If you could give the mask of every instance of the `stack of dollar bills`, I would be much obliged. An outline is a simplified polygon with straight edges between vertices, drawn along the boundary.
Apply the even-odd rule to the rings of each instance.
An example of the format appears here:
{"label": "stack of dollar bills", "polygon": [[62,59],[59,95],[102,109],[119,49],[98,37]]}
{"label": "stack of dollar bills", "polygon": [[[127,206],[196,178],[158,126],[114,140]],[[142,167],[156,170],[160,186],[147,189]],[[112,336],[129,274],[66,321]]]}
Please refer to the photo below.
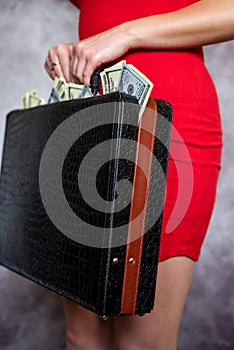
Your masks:
{"label": "stack of dollar bills", "polygon": [[28,108],[35,107],[41,105],[45,103],[45,100],[37,95],[39,94],[38,93],[36,89],[33,89],[28,92],[22,97],[22,108]]}
{"label": "stack of dollar bills", "polygon": [[[103,70],[100,74],[101,77],[103,94],[106,94],[117,91],[123,92],[136,97],[140,106],[140,110],[139,115],[141,115],[146,105],[153,87],[152,82],[141,72],[131,64],[126,64],[126,61],[122,60],[116,64]],[[63,101],[74,99],[85,98],[93,96],[91,89],[86,85],[71,83],[67,83],[63,77],[57,78],[56,76],[48,102],[48,104]],[[37,90],[33,89],[25,94],[22,98],[22,108],[30,108],[45,104],[45,100],[38,96]]]}
{"label": "stack of dollar bills", "polygon": [[140,110],[139,115],[141,115],[146,105],[153,87],[153,83],[141,72],[135,67],[131,64],[126,64],[126,61],[123,60],[112,66],[103,70],[100,74],[102,82],[103,94],[110,93],[116,91],[124,92],[128,94],[136,97],[140,106]]}

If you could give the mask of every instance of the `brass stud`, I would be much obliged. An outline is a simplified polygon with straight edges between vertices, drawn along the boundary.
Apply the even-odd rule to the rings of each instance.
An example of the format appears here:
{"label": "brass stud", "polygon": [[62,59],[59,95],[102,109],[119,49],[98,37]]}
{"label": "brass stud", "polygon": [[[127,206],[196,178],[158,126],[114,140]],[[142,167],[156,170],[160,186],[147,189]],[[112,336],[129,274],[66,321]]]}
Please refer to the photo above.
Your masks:
{"label": "brass stud", "polygon": [[116,264],[119,262],[119,259],[115,257],[114,259],[113,257],[113,263]]}
{"label": "brass stud", "polygon": [[110,317],[109,316],[103,315],[99,315],[99,316],[102,320],[106,320]]}
{"label": "brass stud", "polygon": [[129,258],[129,263],[133,264],[134,262],[135,264],[135,259],[133,258]]}

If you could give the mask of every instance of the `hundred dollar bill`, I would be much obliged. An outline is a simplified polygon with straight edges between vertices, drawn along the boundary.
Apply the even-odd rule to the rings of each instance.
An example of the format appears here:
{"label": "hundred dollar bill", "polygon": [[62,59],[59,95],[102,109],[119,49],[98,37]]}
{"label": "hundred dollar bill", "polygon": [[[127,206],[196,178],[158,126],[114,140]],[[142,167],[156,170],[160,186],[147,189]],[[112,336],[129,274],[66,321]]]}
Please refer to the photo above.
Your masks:
{"label": "hundred dollar bill", "polygon": [[38,93],[36,89],[32,89],[23,96],[21,101],[22,107],[23,108],[30,108],[34,107],[39,106],[45,103],[44,99],[39,96],[38,97]]}
{"label": "hundred dollar bill", "polygon": [[21,107],[23,108],[27,108],[26,105],[26,98],[27,98],[25,94],[21,99]]}
{"label": "hundred dollar bill", "polygon": [[84,84],[66,83],[65,79],[62,77],[58,78],[55,78],[54,85],[54,89],[53,94],[55,95],[55,99],[57,98],[57,94],[59,96],[60,100],[64,101],[73,99],[82,98],[93,96],[93,95],[89,87]]}
{"label": "hundred dollar bill", "polygon": [[66,96],[67,90],[66,92],[67,88],[67,85],[66,80],[62,77],[56,77],[54,80],[54,86],[53,84],[54,90],[55,88],[58,93],[61,99],[62,100],[68,99],[67,98],[67,94]]}
{"label": "hundred dollar bill", "polygon": [[154,85],[144,74],[133,65],[131,63],[131,67],[133,71],[134,71],[140,76],[148,83],[148,87],[145,92],[143,97],[142,98],[142,102],[140,114],[141,116],[145,108],[149,98]]}
{"label": "hundred dollar bill", "polygon": [[68,93],[68,99],[75,99],[79,98],[79,97],[81,94],[84,87],[84,85],[72,83],[68,83],[67,87]]}
{"label": "hundred dollar bill", "polygon": [[83,88],[81,92],[81,93],[78,98],[85,98],[93,96],[93,94],[90,88],[85,84],[84,86],[83,84]]}
{"label": "hundred dollar bill", "polygon": [[130,66],[125,63],[123,63],[122,69],[120,74],[119,79],[117,86],[118,91],[128,93],[126,94],[132,95],[136,97],[140,106],[139,119],[139,121],[141,117],[148,100],[153,87],[153,83],[145,76],[138,70],[134,67],[133,66],[129,67]]}
{"label": "hundred dollar bill", "polygon": [[44,100],[44,99],[38,96],[33,94],[29,94],[28,99],[29,108],[35,107],[38,106],[43,105],[45,101]]}
{"label": "hundred dollar bill", "polygon": [[29,94],[37,95],[37,91],[36,89],[32,89],[23,96],[22,95],[21,102],[21,107],[24,108],[29,108]]}
{"label": "hundred dollar bill", "polygon": [[109,93],[109,85],[106,73],[104,72],[106,71],[102,71],[100,74],[101,79],[102,83],[103,94],[105,94]]}
{"label": "hundred dollar bill", "polygon": [[119,79],[119,78],[123,65],[127,63],[125,62],[127,61],[123,60],[114,65],[105,69],[104,70],[107,82],[107,87],[108,85],[107,92],[110,93],[116,91],[117,91],[117,86]]}
{"label": "hundred dollar bill", "polygon": [[60,102],[61,100],[61,98],[56,89],[53,87],[51,91],[50,98],[49,96],[48,104],[53,103]]}

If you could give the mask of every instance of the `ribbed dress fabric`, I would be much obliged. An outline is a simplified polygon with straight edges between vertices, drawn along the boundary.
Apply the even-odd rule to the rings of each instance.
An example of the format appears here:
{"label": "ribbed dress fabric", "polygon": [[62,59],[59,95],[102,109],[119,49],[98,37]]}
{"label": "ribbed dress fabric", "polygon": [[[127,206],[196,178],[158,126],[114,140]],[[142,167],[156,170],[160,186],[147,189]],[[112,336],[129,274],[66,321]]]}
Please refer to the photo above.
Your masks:
{"label": "ribbed dress fabric", "polygon": [[[186,256],[197,262],[199,258],[201,249],[211,217],[215,201],[217,181],[221,167],[222,132],[218,101],[216,91],[212,80],[204,64],[202,47],[182,50],[134,50],[119,58],[119,60],[123,59],[134,65],[146,75],[154,84],[151,97],[162,99],[171,103],[173,107],[173,127],[170,148],[167,182],[159,260],[160,262],[175,256]],[[127,0],[73,0],[72,2],[80,9],[79,30],[79,36],[81,40],[106,30],[123,22],[152,15],[171,12],[192,4],[197,1],[185,0],[151,0],[147,1]]]}

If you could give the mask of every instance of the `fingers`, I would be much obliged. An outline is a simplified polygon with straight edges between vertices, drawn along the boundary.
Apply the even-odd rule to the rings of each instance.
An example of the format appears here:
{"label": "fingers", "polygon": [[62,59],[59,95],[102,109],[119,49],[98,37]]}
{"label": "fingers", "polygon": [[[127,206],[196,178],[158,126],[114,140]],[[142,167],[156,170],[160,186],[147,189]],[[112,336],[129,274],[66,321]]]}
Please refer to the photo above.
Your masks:
{"label": "fingers", "polygon": [[73,55],[71,60],[70,73],[71,81],[74,83],[80,83],[80,81],[77,76],[78,61],[78,57],[75,55]]}
{"label": "fingers", "polygon": [[85,40],[77,43],[73,43],[72,57],[70,74],[71,76],[71,80],[76,83],[82,84],[86,84],[90,86],[90,79],[92,74],[96,68],[100,66],[100,63],[98,57],[94,52],[92,48],[92,42],[90,43]]}
{"label": "fingers", "polygon": [[44,65],[44,67],[50,77],[53,79],[55,78],[55,74],[54,70],[51,69],[51,63],[47,55]]}
{"label": "fingers", "polygon": [[83,76],[83,71],[86,65],[86,61],[84,57],[82,57],[78,58],[75,54],[73,57],[71,72],[71,78],[74,83],[82,84],[84,83]]}
{"label": "fingers", "polygon": [[60,44],[55,47],[50,49],[46,58],[45,62],[44,67],[47,72],[52,79],[56,77],[64,77],[67,82],[71,81],[75,83],[81,84],[85,84],[90,85],[90,79],[92,74],[96,68],[100,66],[100,61],[96,52],[95,46],[93,49],[93,40],[84,40],[71,44]]}
{"label": "fingers", "polygon": [[[56,76],[63,76],[67,82],[72,81],[77,83],[90,85],[90,79],[95,69],[106,63],[113,61],[122,56],[129,50],[128,42],[126,39],[126,31],[125,27],[120,27],[118,26],[101,33],[72,44],[60,44],[54,48],[50,49],[45,63],[45,68],[49,75],[53,78]],[[51,65],[54,62],[59,62],[60,64],[55,66]]]}
{"label": "fingers", "polygon": [[[70,65],[72,53],[72,44],[66,45],[61,44],[56,47],[57,48],[56,52],[60,63],[60,71],[58,71],[65,79],[67,82],[71,81],[70,74]],[[56,65],[55,69],[57,67]]]}
{"label": "fingers", "polygon": [[68,83],[70,80],[70,71],[71,49],[71,44],[61,44],[51,49],[50,49],[46,58],[44,65],[44,67],[47,72],[53,80],[56,76],[59,77],[63,76]]}
{"label": "fingers", "polygon": [[62,73],[66,81],[69,82],[71,81],[70,72],[70,57],[67,55],[65,55],[61,58],[63,63],[61,66],[62,70]]}
{"label": "fingers", "polygon": [[[61,66],[63,64],[62,61],[60,63],[60,56],[59,52],[58,47],[56,47],[50,49],[46,58],[46,63],[45,61],[46,66],[46,70],[53,79],[57,76],[57,77],[64,76]],[[60,64],[57,64],[58,63]]]}

